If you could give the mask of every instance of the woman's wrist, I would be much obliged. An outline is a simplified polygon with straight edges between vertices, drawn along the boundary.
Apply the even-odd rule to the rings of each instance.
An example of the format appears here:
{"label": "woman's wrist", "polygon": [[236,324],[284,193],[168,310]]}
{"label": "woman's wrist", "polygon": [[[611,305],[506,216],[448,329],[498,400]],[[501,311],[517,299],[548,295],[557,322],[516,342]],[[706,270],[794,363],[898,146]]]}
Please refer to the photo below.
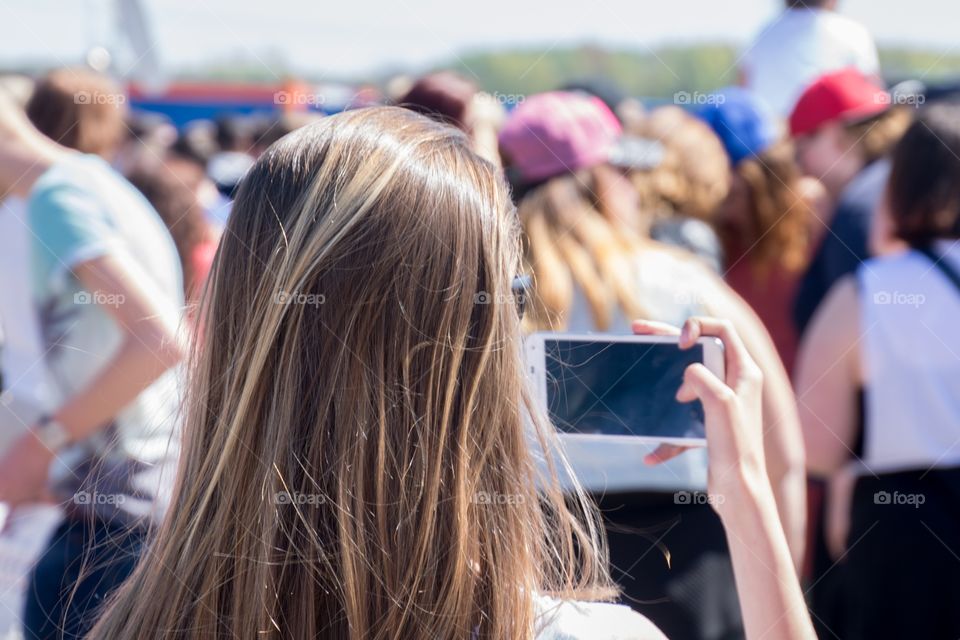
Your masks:
{"label": "woman's wrist", "polygon": [[730,480],[718,494],[724,498],[718,502],[718,512],[726,527],[736,528],[740,525],[748,523],[754,524],[758,515],[771,515],[776,518],[777,514],[776,500],[768,479],[762,469],[755,472],[740,472],[732,474]]}

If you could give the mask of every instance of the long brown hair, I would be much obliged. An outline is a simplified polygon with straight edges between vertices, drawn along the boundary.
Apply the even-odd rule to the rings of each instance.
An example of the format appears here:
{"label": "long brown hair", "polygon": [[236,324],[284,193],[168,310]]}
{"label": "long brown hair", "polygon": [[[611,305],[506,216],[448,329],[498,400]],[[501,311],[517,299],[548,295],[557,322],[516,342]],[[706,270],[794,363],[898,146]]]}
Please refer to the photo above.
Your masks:
{"label": "long brown hair", "polygon": [[757,157],[747,157],[733,169],[743,181],[749,193],[745,223],[730,227],[722,224],[716,224],[729,264],[741,259],[739,252],[747,251],[752,270],[759,279],[764,279],[775,266],[792,273],[799,271],[807,264],[811,237],[810,228],[811,206],[801,194],[800,182],[801,174],[795,160],[793,146],[785,140],[774,144]]}
{"label": "long brown hair", "polygon": [[721,141],[706,123],[677,106],[664,106],[656,109],[633,125],[630,133],[658,141],[665,147],[662,161],[652,169],[634,170],[629,174],[640,196],[640,210],[648,219],[667,218],[677,215],[684,215],[708,221],[729,192],[729,162]]}
{"label": "long brown hair", "polygon": [[[643,246],[642,236],[632,228],[631,221],[637,217],[635,202],[620,202],[612,192],[615,169],[606,164],[555,177],[527,192],[517,206],[524,233],[524,260],[535,281],[536,294],[529,303],[529,329],[566,330],[568,317],[573,305],[575,288],[579,288],[587,300],[595,329],[608,330],[618,310],[628,317],[645,317],[636,286],[636,256]],[[632,186],[624,180],[633,195]]]}
{"label": "long brown hair", "polygon": [[200,308],[206,333],[193,362],[184,448],[171,509],[144,561],[122,588],[91,637],[113,640],[257,637],[311,639],[530,638],[535,629],[535,593],[591,598],[610,593],[597,521],[582,496],[564,499],[552,474],[539,479],[530,447],[553,447],[546,425],[527,396],[520,351],[520,327],[509,285],[520,267],[518,229],[505,186],[494,167],[473,153],[464,134],[406,110],[387,107],[346,112],[296,131],[266,150],[242,183]]}

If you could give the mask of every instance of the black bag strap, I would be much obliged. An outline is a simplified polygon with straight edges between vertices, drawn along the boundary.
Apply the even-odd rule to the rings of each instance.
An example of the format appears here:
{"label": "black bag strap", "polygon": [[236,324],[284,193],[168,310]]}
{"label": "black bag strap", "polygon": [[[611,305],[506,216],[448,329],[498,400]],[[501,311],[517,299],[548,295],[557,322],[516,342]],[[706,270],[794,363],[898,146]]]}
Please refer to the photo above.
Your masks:
{"label": "black bag strap", "polygon": [[929,259],[936,268],[952,283],[960,294],[960,273],[952,265],[948,263],[944,257],[940,255],[929,246],[927,247],[919,248],[918,251]]}

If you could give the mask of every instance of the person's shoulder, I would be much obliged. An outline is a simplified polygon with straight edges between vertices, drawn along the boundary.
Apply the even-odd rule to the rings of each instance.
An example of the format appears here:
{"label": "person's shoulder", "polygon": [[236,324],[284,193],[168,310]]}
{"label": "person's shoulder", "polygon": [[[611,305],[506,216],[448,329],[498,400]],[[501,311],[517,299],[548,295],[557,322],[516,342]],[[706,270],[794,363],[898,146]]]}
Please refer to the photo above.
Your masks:
{"label": "person's shoulder", "polygon": [[42,209],[46,206],[55,206],[60,200],[67,199],[71,201],[95,199],[96,187],[101,182],[103,177],[114,178],[119,182],[124,181],[107,163],[98,157],[72,152],[48,168],[36,181],[30,191],[28,207]]}
{"label": "person's shoulder", "polygon": [[626,606],[608,603],[596,603],[576,601],[563,601],[541,596],[537,601],[538,613],[538,629],[537,640],[666,640],[666,636],[647,618]]}
{"label": "person's shoulder", "polygon": [[863,262],[857,271],[860,278],[870,278],[881,281],[890,274],[903,273],[907,270],[915,270],[920,278],[924,275],[934,266],[929,259],[918,251],[911,249],[895,251],[881,255],[872,256]]}
{"label": "person's shoulder", "polygon": [[77,162],[77,158],[71,157],[59,161],[49,167],[34,183],[26,202],[27,211],[32,220],[41,221],[65,210],[74,207],[85,210],[90,204],[89,182],[88,177]]}

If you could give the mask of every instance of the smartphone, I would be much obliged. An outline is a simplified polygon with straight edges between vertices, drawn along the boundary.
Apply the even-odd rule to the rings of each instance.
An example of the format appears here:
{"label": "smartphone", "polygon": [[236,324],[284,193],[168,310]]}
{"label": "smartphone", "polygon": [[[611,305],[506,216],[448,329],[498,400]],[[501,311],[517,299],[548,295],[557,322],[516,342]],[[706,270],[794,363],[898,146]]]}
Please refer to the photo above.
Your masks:
{"label": "smartphone", "polygon": [[724,351],[722,342],[716,338],[701,338],[692,348],[680,350],[677,336],[663,336],[536,333],[527,337],[524,344],[528,374],[541,403],[548,411],[553,423],[562,436],[577,439],[617,438],[650,443],[665,443],[700,447],[706,444],[703,409],[699,401],[679,403],[674,396],[682,384],[685,368],[694,363],[702,363],[718,377],[724,380]]}

